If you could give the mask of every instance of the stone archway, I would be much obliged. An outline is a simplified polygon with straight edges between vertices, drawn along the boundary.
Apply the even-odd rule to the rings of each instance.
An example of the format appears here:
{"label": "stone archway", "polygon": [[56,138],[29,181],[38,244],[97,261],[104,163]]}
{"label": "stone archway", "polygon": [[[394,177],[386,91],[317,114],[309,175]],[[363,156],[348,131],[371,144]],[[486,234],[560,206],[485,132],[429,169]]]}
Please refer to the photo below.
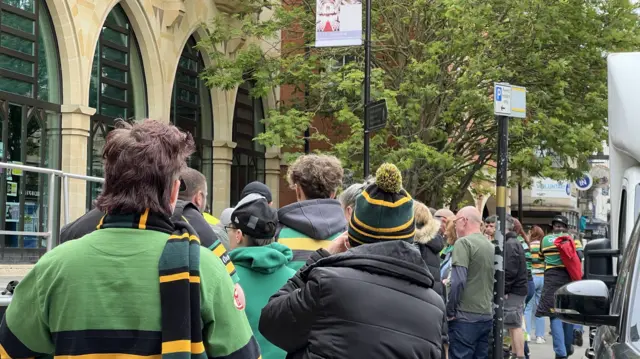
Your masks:
{"label": "stone archway", "polygon": [[79,44],[76,35],[76,30],[73,19],[74,16],[68,2],[55,0],[46,0],[46,2],[53,24],[57,41],[60,59],[62,90],[62,104],[69,104],[86,105],[88,98],[85,96],[87,84],[82,80],[83,68]]}
{"label": "stone archway", "polygon": [[492,195],[487,198],[486,203],[485,203],[483,208],[483,212],[486,212],[488,216],[497,214],[496,213],[496,201],[495,196]]}
{"label": "stone archway", "polygon": [[[113,1],[109,11],[119,2],[124,10],[134,31],[142,60],[142,66],[145,77],[148,109],[147,116],[150,118],[168,120],[165,116],[168,110],[169,101],[165,103],[163,94],[166,90],[163,81],[166,75],[166,69],[162,66],[159,45],[154,32],[154,25],[150,22],[145,10],[140,2],[135,0],[124,0],[120,1]],[[151,69],[160,70],[160,76],[151,74]],[[108,13],[106,11],[105,18]]]}

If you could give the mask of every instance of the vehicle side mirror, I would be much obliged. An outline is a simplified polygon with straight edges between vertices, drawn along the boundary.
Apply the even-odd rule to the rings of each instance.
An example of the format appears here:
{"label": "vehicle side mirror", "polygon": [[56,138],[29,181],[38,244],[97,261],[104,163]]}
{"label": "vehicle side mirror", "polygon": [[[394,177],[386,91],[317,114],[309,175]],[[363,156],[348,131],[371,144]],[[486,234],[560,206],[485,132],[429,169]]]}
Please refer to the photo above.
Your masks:
{"label": "vehicle side mirror", "polygon": [[592,326],[606,325],[609,326],[617,326],[619,321],[619,315],[609,315],[610,307],[610,301],[609,290],[606,284],[599,280],[582,280],[566,284],[555,292],[555,312],[562,321],[577,324]]}
{"label": "vehicle side mirror", "polygon": [[613,264],[620,254],[620,251],[616,249],[611,249],[611,243],[609,239],[605,238],[591,240],[584,246],[584,275],[583,279],[596,280],[602,280],[611,289],[615,287],[617,277],[613,274]]}

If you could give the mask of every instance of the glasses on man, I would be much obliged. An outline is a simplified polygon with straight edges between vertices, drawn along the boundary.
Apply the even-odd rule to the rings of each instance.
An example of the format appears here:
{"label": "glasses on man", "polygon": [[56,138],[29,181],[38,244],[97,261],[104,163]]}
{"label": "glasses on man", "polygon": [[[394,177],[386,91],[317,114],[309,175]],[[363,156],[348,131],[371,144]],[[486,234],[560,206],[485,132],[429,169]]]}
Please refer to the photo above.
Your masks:
{"label": "glasses on man", "polygon": [[465,217],[460,217],[456,218],[453,222],[456,223],[460,220],[464,219],[466,222],[467,218]]}

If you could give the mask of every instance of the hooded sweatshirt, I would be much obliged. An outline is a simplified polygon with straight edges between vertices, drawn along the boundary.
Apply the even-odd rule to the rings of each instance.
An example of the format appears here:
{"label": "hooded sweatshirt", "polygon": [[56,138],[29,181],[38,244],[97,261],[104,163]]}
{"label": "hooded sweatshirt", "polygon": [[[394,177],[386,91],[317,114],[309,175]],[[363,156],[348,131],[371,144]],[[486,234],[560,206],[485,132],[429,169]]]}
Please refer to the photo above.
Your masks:
{"label": "hooded sweatshirt", "polygon": [[287,265],[296,271],[301,268],[312,253],[321,248],[327,248],[328,243],[347,230],[347,223],[339,201],[332,199],[314,199],[293,203],[278,210],[279,225],[276,235],[276,240],[280,243],[289,247],[293,252],[293,260]]}
{"label": "hooded sweatshirt", "polygon": [[230,257],[236,266],[236,270],[242,278],[246,302],[246,307],[245,311],[254,335],[260,346],[263,359],[282,359],[286,358],[286,352],[272,344],[259,332],[258,328],[261,312],[268,302],[269,298],[285,285],[288,280],[294,275],[295,271],[287,266],[293,256],[292,250],[279,243],[272,243],[265,246],[241,247],[235,249],[230,252]]}

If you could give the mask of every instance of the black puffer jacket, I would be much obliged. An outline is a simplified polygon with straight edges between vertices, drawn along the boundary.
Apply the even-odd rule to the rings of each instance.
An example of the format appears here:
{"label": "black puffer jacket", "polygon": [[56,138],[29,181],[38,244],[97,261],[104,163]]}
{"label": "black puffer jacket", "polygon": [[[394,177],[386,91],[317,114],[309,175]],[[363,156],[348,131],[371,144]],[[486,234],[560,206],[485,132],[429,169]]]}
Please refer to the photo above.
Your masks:
{"label": "black puffer jacket", "polygon": [[442,340],[446,326],[445,309],[443,301],[433,289],[433,278],[426,268],[420,254],[413,245],[399,241],[358,246],[342,254],[331,256],[323,249],[314,252],[305,265],[280,291],[273,296],[261,314],[259,330],[269,341],[288,352],[287,359],[354,358],[381,359],[431,359],[444,358]]}

